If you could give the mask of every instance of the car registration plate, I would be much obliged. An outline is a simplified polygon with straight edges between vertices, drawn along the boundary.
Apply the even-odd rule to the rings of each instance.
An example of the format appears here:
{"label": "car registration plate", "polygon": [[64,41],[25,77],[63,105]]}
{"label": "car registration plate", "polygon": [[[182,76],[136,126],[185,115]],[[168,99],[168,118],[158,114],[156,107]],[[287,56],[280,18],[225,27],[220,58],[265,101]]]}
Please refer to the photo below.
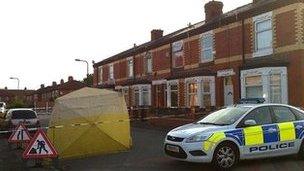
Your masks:
{"label": "car registration plate", "polygon": [[166,148],[169,152],[170,151],[174,152],[179,153],[179,147],[170,145],[167,145]]}

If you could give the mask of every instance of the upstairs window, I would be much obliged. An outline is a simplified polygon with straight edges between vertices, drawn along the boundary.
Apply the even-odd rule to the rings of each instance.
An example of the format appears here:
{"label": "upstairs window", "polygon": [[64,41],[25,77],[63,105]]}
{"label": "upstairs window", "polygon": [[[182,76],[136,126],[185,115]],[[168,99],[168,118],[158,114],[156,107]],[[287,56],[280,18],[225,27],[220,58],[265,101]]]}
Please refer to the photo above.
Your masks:
{"label": "upstairs window", "polygon": [[208,62],[213,61],[214,57],[213,50],[214,49],[213,46],[214,43],[213,38],[214,40],[213,35],[212,33],[207,33],[203,35],[202,34],[201,41],[201,62]]}
{"label": "upstairs window", "polygon": [[102,66],[98,67],[98,83],[101,84],[103,80],[102,81],[103,77]]}
{"label": "upstairs window", "polygon": [[145,73],[147,74],[151,74],[152,72],[152,54],[153,53],[149,52],[147,54],[146,52],[145,61]]}
{"label": "upstairs window", "polygon": [[179,42],[174,42],[172,45],[172,59],[173,57],[172,64],[175,69],[176,68],[182,67],[184,62],[183,59],[183,41],[177,41]]}
{"label": "upstairs window", "polygon": [[255,32],[255,49],[254,57],[269,55],[273,53],[272,44],[273,44],[272,17],[272,12],[268,12],[270,13],[263,14],[254,18]]}
{"label": "upstairs window", "polygon": [[109,79],[112,80],[114,79],[114,69],[113,64],[110,64],[109,69]]}
{"label": "upstairs window", "polygon": [[129,58],[131,59],[128,59],[128,69],[127,74],[128,72],[128,77],[131,78],[134,76],[134,65],[133,58]]}

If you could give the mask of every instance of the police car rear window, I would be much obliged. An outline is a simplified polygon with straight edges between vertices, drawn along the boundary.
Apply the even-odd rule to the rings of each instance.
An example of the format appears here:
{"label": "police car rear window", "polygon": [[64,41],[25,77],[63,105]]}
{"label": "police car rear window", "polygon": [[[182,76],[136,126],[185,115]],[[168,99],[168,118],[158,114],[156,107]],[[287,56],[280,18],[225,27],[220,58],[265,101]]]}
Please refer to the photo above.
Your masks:
{"label": "police car rear window", "polygon": [[289,108],[280,106],[272,106],[276,122],[280,123],[283,122],[287,122],[294,121],[296,120],[296,116],[294,114]]}

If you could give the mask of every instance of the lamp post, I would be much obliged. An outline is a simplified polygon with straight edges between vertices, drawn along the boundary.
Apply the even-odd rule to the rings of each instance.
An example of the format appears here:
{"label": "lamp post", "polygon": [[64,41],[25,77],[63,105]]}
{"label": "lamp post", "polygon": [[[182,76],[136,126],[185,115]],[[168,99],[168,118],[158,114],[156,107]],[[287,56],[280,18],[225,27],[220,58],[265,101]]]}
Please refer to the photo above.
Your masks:
{"label": "lamp post", "polygon": [[88,61],[79,59],[75,59],[75,61],[79,62],[83,62],[87,64],[87,78],[89,75],[89,65]]}
{"label": "lamp post", "polygon": [[19,91],[20,79],[16,77],[10,77],[10,79],[15,80],[19,81],[18,82],[18,86],[17,87]]}

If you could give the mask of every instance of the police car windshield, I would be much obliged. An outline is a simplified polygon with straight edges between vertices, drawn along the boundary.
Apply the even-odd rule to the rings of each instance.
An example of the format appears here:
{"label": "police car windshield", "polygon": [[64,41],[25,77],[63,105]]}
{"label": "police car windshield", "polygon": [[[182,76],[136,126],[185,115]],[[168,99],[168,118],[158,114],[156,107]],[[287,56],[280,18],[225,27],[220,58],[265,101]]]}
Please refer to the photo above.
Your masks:
{"label": "police car windshield", "polygon": [[221,125],[230,125],[234,123],[251,108],[249,107],[227,107],[229,108],[222,109],[212,113],[207,116],[201,120],[197,122],[198,124]]}

